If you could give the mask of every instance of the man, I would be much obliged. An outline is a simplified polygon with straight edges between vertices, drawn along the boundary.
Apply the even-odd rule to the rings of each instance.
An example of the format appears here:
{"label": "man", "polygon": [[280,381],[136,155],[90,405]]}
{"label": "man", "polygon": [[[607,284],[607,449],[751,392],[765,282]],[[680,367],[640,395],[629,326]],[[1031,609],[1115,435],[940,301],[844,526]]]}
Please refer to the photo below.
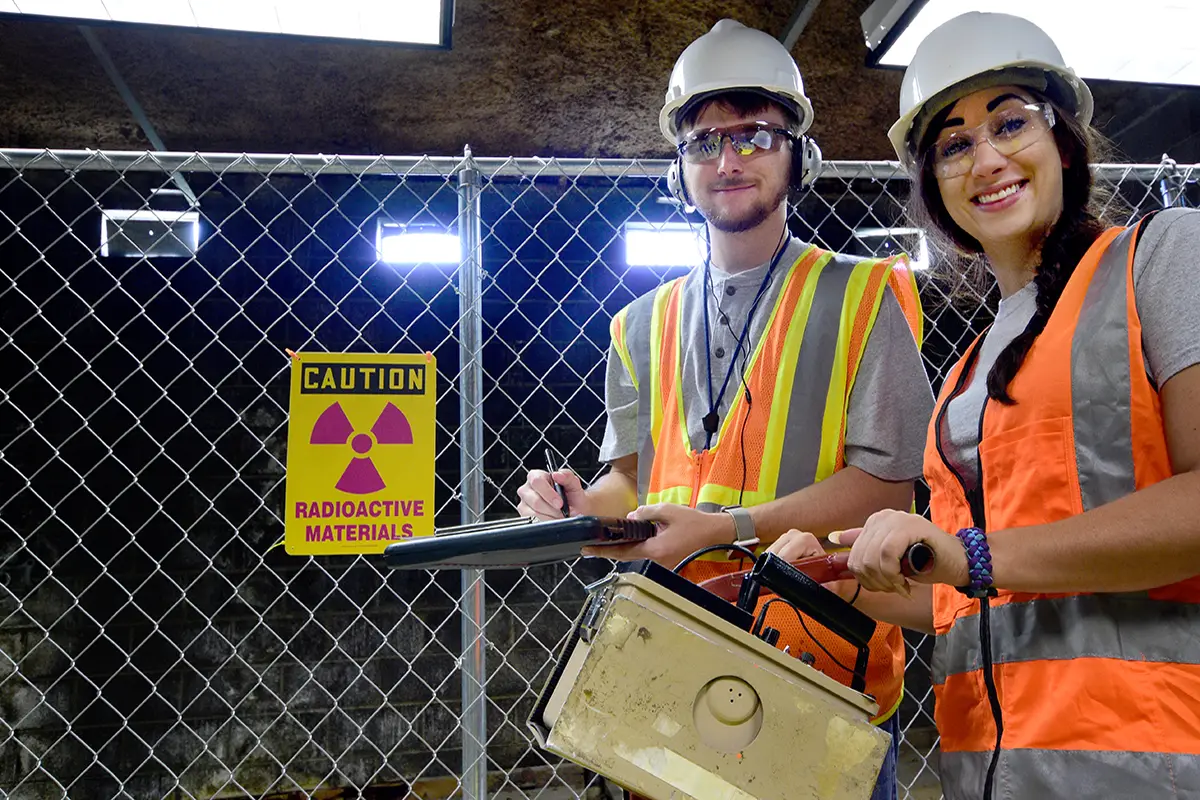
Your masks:
{"label": "man", "polygon": [[[743,542],[762,549],[794,527],[824,538],[831,531],[860,525],[876,510],[910,508],[933,400],[919,353],[921,318],[914,282],[904,263],[833,254],[789,236],[787,198],[814,177],[820,152],[805,135],[813,115],[796,62],[778,40],[731,20],[723,20],[685,49],[674,66],[659,126],[680,154],[669,175],[672,193],[705,218],[711,253],[704,266],[634,301],[613,318],[606,387],[607,427],[600,456],[612,469],[586,490],[573,473],[532,471],[519,491],[519,514],[547,519],[562,517],[556,485],[563,487],[571,513],[634,517],[657,523],[657,536],[639,545],[584,551],[621,560],[648,558],[672,568],[688,555],[709,545]],[[899,629],[881,624],[872,644],[865,688],[881,705],[876,721],[893,735],[893,744],[873,796],[895,798],[896,712],[903,691],[904,647]],[[855,651],[808,618],[801,625],[788,607],[773,605],[766,622],[783,633],[777,646],[814,654],[816,667],[849,686]],[[696,582],[747,566],[720,550],[699,557],[681,572]]]}

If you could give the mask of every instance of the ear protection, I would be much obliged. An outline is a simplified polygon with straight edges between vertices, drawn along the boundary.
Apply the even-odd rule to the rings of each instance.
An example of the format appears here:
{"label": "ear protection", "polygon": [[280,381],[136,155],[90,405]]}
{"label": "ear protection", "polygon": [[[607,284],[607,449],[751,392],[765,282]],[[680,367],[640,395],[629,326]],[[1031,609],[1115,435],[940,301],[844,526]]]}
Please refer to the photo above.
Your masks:
{"label": "ear protection", "polygon": [[[792,142],[792,159],[790,167],[790,193],[794,197],[809,187],[819,176],[822,166],[822,154],[815,140],[807,136],[801,136]],[[668,168],[666,179],[669,193],[676,200],[688,211],[694,209],[685,181],[682,157],[677,155]]]}

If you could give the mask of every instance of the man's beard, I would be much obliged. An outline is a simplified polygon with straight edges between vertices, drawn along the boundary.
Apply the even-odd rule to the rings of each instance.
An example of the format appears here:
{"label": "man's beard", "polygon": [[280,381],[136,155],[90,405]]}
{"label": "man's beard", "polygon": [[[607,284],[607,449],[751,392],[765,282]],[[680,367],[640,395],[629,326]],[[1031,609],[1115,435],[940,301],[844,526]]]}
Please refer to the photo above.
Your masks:
{"label": "man's beard", "polygon": [[[732,216],[721,212],[704,202],[697,200],[697,207],[706,221],[718,230],[727,233],[739,233],[755,228],[769,218],[786,199],[788,192],[786,182],[779,190],[774,197],[765,202],[756,204],[738,216]],[[732,183],[727,186],[741,185]],[[719,189],[723,184],[716,184]]]}

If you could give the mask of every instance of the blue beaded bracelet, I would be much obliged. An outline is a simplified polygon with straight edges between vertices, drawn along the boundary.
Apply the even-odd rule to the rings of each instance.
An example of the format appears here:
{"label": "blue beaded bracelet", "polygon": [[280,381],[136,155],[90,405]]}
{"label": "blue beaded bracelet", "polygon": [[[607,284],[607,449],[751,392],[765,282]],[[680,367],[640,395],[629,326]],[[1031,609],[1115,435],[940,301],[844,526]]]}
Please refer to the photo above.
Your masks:
{"label": "blue beaded bracelet", "polygon": [[958,587],[960,591],[971,597],[980,598],[987,596],[996,596],[997,592],[993,585],[991,556],[984,531],[975,527],[960,529],[956,535],[962,543],[966,551],[970,581],[966,586]]}

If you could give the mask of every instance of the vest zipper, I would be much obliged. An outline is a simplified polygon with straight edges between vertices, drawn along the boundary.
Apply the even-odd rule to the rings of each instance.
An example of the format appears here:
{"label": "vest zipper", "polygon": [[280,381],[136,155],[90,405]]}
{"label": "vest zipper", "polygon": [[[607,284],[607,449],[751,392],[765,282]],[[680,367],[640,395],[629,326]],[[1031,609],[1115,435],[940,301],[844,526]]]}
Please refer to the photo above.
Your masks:
{"label": "vest zipper", "polygon": [[707,449],[699,452],[693,451],[694,455],[692,457],[694,464],[691,501],[691,507],[696,508],[698,504],[700,490],[702,483],[702,477],[704,469],[704,455],[709,452]]}
{"label": "vest zipper", "polygon": [[[961,473],[951,464],[944,451],[942,434],[944,418],[951,400],[960,394],[982,348],[982,339],[968,355],[955,386],[948,398],[939,411],[935,425],[935,442],[938,453],[945,466],[956,478],[970,509],[973,525],[986,532],[986,508],[984,500],[982,463],[978,444],[976,450],[976,486],[969,490]],[[980,598],[979,628],[980,632],[983,679],[996,730],[996,740],[985,777],[983,800],[991,800],[1003,733],[1003,717],[994,676],[994,665],[990,632],[990,606],[989,597]],[[980,415],[977,443],[982,443],[984,422],[988,401],[986,395]]]}

